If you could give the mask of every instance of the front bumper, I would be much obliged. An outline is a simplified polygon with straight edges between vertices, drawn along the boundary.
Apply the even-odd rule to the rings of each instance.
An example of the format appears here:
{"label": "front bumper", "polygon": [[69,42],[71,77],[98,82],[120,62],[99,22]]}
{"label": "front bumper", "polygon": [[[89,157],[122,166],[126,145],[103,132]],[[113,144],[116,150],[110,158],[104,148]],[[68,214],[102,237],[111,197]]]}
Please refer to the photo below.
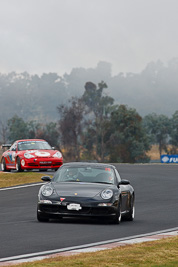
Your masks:
{"label": "front bumper", "polygon": [[117,203],[115,203],[110,206],[104,206],[102,207],[95,203],[94,205],[80,203],[81,207],[81,209],[79,210],[69,210],[68,211],[67,206],[69,203],[56,204],[46,204],[38,203],[38,212],[44,217],[50,218],[65,217],[113,217],[116,215],[117,211]]}
{"label": "front bumper", "polygon": [[27,159],[23,158],[22,160],[21,158],[21,168],[24,169],[56,169],[60,167],[63,163],[63,159],[61,158],[43,158]]}

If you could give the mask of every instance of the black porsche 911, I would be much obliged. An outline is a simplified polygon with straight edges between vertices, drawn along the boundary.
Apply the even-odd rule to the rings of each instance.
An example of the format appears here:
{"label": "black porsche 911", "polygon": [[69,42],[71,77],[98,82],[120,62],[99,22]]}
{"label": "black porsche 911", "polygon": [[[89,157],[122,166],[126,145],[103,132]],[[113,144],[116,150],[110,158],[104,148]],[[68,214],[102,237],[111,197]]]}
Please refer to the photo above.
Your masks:
{"label": "black porsche 911", "polygon": [[126,217],[124,218],[131,221],[134,219],[135,211],[134,201],[135,197],[134,189],[133,188],[128,180],[122,180],[117,170],[113,165],[98,163],[83,163],[80,162],[76,163],[66,163],[57,171],[52,179],[48,176],[41,177],[43,181],[48,182],[41,187],[38,195],[37,218],[40,222],[48,221],[53,218],[72,217],[74,216],[87,217],[109,218],[113,223],[120,223],[122,217]]}

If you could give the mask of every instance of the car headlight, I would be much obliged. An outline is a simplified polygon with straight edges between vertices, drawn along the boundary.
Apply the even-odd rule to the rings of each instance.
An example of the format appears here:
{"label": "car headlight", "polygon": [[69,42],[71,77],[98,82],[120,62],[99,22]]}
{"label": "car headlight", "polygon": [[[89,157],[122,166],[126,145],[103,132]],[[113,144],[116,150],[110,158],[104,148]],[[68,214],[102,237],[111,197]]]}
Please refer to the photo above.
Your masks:
{"label": "car headlight", "polygon": [[24,153],[24,157],[28,159],[33,158],[34,158],[34,155],[28,153]]}
{"label": "car headlight", "polygon": [[62,158],[62,154],[58,151],[59,152],[56,152],[53,156],[53,157]]}
{"label": "car headlight", "polygon": [[104,199],[110,199],[113,195],[113,191],[110,189],[106,189],[101,192],[101,197]]}
{"label": "car headlight", "polygon": [[47,197],[52,195],[53,193],[53,189],[50,185],[46,185],[42,188],[41,192],[43,196]]}

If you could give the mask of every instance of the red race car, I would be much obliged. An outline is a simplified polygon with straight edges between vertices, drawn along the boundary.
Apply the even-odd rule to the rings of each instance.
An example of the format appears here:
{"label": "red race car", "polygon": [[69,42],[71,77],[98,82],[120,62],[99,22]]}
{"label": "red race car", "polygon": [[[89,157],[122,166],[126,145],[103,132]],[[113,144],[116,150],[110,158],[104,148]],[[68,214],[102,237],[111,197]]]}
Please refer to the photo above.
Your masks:
{"label": "red race car", "polygon": [[2,154],[1,165],[2,172],[3,171],[8,171],[13,170],[22,171],[32,169],[38,169],[43,170],[52,169],[57,170],[63,163],[63,159],[62,154],[58,150],[54,150],[45,140],[39,139],[24,139],[22,140],[18,140],[13,143],[13,145],[2,145],[2,147],[8,147],[9,149]]}

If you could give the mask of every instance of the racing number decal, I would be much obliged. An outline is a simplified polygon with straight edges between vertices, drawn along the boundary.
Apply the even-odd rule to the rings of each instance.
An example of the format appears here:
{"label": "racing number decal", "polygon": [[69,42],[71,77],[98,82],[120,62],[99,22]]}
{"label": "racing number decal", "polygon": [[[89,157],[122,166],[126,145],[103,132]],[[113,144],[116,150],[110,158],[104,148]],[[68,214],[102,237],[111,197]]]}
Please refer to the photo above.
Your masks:
{"label": "racing number decal", "polygon": [[15,158],[16,154],[15,152],[12,152],[11,156],[13,164],[15,162]]}
{"label": "racing number decal", "polygon": [[12,152],[8,152],[5,156],[5,157],[7,161],[6,163],[9,164],[14,164],[15,163],[15,159],[16,153],[14,152],[10,153]]}
{"label": "racing number decal", "polygon": [[48,152],[44,152],[38,151],[34,154],[37,156],[42,157],[46,157],[50,156],[50,153]]}

